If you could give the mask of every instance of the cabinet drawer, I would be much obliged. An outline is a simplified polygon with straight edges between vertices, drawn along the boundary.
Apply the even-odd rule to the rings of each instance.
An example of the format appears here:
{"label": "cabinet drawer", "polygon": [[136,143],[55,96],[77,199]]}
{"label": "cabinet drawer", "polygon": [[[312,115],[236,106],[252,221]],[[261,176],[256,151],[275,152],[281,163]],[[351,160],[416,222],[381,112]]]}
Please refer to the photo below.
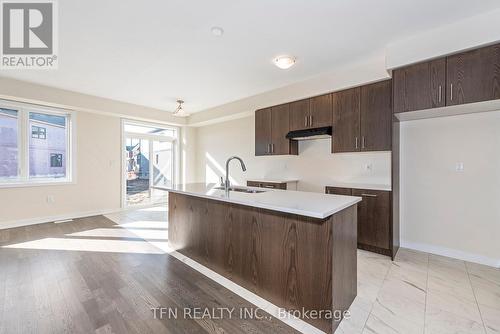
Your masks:
{"label": "cabinet drawer", "polygon": [[333,187],[328,186],[326,187],[325,188],[325,193],[327,194],[344,195],[351,196],[352,194],[352,190],[351,188]]}

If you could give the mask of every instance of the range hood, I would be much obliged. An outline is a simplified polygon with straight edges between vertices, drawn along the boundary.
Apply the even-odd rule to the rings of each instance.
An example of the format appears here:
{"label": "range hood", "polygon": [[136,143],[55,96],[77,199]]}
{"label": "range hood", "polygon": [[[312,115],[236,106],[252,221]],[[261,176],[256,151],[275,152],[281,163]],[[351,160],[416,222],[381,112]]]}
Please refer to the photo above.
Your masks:
{"label": "range hood", "polygon": [[321,139],[328,138],[332,136],[332,128],[333,127],[329,126],[327,127],[323,127],[301,130],[297,130],[288,132],[286,136],[287,139],[298,140],[304,140]]}

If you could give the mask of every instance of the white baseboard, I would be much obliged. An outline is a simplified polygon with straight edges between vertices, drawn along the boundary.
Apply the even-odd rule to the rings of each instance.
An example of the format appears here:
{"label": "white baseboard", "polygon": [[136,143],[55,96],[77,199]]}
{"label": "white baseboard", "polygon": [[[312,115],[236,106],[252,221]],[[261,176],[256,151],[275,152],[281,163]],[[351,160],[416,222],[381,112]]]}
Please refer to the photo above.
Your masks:
{"label": "white baseboard", "polygon": [[46,223],[50,222],[67,220],[99,215],[104,215],[123,211],[127,211],[123,209],[105,209],[107,210],[102,210],[82,212],[51,216],[36,218],[25,219],[0,222],[0,230],[31,225]]}
{"label": "white baseboard", "polygon": [[471,262],[477,263],[498,268],[500,268],[500,259],[491,258],[473,253],[465,252],[460,250],[447,248],[440,246],[401,240],[400,245],[401,247],[415,250],[434,254],[448,257],[466,261]]}

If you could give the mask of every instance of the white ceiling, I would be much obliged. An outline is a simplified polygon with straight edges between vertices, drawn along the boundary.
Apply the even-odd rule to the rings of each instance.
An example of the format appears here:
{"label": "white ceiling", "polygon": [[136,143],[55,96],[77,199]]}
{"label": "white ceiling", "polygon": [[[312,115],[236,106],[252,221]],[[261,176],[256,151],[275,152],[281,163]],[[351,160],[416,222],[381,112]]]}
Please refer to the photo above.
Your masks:
{"label": "white ceiling", "polygon": [[[51,71],[1,71],[0,75],[84,93],[166,110],[173,110],[176,98],[184,98],[186,111],[192,113],[290,84],[371,55],[383,49],[388,43],[416,33],[500,7],[498,0],[281,0],[214,0],[210,1],[166,0],[135,1],[127,0],[87,0],[83,1],[59,1],[59,69]],[[272,58],[281,54],[290,54],[297,57],[298,62],[291,70],[283,71],[272,65]],[[222,38],[213,36],[210,30],[212,26],[221,26],[226,32]]]}

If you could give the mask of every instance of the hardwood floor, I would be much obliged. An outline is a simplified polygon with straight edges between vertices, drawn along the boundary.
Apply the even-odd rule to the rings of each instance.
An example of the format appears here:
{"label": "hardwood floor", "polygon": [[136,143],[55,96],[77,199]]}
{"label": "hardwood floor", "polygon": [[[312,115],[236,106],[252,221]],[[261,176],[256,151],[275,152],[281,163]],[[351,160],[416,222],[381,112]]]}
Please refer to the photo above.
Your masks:
{"label": "hardwood floor", "polygon": [[[299,333],[276,318],[269,320],[243,320],[236,318],[229,320],[154,320],[151,308],[160,305],[164,307],[254,307],[259,304],[230,284],[214,280],[191,268],[195,265],[173,253],[169,256],[163,249],[166,243],[167,225],[166,212],[164,208],[144,209],[106,216],[120,225],[101,217],[94,217],[61,224],[46,224],[0,231],[0,333],[157,333]],[[485,334],[500,333],[500,269],[401,248],[393,261],[388,257],[358,249],[357,296],[350,308],[351,317],[342,321],[335,334],[440,333],[476,333]],[[304,333],[311,334],[310,328],[299,329]]]}
{"label": "hardwood floor", "polygon": [[[258,320],[241,318],[238,309],[255,308],[250,303],[124,228],[101,215],[58,224],[50,223],[0,231],[0,333],[205,333],[292,333],[296,331],[274,318]],[[236,308],[231,319],[183,319],[183,308],[222,308]],[[154,319],[154,307],[176,308],[179,312],[177,319]],[[157,240],[166,241],[167,228],[164,220],[164,227],[132,227],[150,235],[157,234]]]}

